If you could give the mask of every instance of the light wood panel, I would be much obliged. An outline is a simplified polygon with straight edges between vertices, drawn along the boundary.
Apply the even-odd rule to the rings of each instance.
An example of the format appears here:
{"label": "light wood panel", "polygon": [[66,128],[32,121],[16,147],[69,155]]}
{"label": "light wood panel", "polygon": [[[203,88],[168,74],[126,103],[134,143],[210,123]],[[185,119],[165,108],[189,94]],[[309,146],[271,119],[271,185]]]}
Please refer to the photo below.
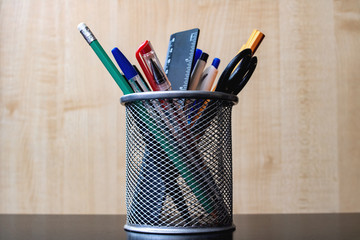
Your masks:
{"label": "light wood panel", "polygon": [[210,54],[210,58],[218,57],[222,60],[220,73],[256,27],[267,35],[257,53],[259,60],[258,67],[250,82],[239,96],[240,100],[233,112],[234,213],[344,212],[360,211],[360,97],[359,77],[360,1],[309,1],[267,1],[263,0],[221,1],[144,1],[22,1],[2,0],[0,7],[0,213],[125,213],[125,109],[119,103],[121,92],[77,30],[76,25],[83,21],[87,23],[107,51],[116,45],[135,63],[134,51],[144,39],[151,40],[161,60],[165,59],[170,33],[195,27],[201,28],[198,46]]}

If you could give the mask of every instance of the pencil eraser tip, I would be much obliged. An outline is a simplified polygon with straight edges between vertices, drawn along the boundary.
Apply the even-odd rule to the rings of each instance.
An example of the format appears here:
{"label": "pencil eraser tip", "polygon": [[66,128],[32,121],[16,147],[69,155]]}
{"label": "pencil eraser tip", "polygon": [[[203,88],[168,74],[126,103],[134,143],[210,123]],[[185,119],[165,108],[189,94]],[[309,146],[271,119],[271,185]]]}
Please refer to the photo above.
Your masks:
{"label": "pencil eraser tip", "polygon": [[79,32],[80,31],[86,28],[86,24],[82,22],[83,23],[78,24],[77,29],[78,27]]}

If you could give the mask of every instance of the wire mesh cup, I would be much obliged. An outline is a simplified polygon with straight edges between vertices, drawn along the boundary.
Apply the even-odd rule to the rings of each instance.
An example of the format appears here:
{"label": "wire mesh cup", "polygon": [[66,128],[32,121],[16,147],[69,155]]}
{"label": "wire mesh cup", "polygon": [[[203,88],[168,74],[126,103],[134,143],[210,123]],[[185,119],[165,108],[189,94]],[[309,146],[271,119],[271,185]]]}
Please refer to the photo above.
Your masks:
{"label": "wire mesh cup", "polygon": [[231,107],[239,101],[236,96],[218,92],[192,91],[166,91],[129,94],[121,97],[120,102],[126,106],[126,201],[127,215],[126,230],[138,232],[172,234],[214,232],[235,229],[232,219],[232,155],[231,132]]}

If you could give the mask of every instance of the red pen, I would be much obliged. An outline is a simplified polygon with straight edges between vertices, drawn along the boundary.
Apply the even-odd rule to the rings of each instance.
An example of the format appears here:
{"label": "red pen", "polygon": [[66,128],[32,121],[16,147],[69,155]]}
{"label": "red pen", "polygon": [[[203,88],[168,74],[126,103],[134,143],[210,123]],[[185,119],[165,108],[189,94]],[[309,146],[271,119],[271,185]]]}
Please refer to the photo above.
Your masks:
{"label": "red pen", "polygon": [[136,52],[136,57],[149,83],[154,91],[162,91],[171,90],[171,85],[169,81],[153,48],[150,42],[147,40],[143,43],[142,43]]}

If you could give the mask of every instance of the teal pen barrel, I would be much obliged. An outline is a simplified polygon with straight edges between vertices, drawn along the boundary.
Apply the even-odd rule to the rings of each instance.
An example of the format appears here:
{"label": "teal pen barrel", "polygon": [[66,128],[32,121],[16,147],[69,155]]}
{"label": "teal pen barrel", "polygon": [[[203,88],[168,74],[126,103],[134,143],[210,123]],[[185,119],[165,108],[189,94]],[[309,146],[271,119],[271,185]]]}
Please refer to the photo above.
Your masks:
{"label": "teal pen barrel", "polygon": [[[127,219],[126,230],[141,232],[172,233],[188,233],[213,232],[234,229],[232,221],[232,159],[231,136],[231,113],[232,107],[238,100],[236,96],[217,92],[193,91],[167,91],[130,94],[122,97],[121,101],[126,107],[126,195]],[[210,99],[216,106],[212,112],[211,121],[206,130],[198,131],[194,128],[194,124],[189,123],[189,116],[195,111],[200,113],[201,105],[186,111],[185,99],[202,100]],[[197,117],[194,121],[200,121],[202,116]]]}

